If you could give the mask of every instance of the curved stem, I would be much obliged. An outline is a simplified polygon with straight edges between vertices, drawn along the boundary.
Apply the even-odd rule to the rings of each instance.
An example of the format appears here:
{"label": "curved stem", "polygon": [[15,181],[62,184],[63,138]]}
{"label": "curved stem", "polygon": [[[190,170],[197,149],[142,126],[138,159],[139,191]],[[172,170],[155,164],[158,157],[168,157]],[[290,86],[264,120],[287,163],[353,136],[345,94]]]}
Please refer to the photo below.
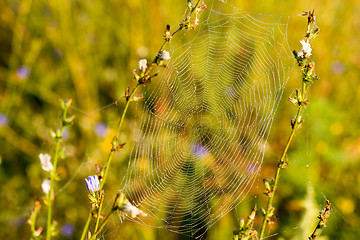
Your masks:
{"label": "curved stem", "polygon": [[47,195],[48,210],[47,223],[47,235],[46,239],[49,240],[51,239],[51,235],[52,229],[51,225],[52,211],[52,197],[51,197],[53,192],[54,186],[55,177],[57,164],[59,155],[60,149],[61,138],[57,138],[56,141],[56,146],[54,160],[53,169],[50,174],[50,189],[48,194]]}
{"label": "curved stem", "polygon": [[99,222],[101,215],[101,211],[103,203],[104,198],[104,194],[102,194],[99,207],[97,214],[96,223],[94,231],[96,232],[98,228]]}
{"label": "curved stem", "polygon": [[[135,93],[135,92],[140,85],[139,82],[132,91],[129,97],[126,101],[126,104],[124,109],[120,120],[118,125],[116,133],[114,138],[116,142],[120,133],[122,125],[130,103],[131,101],[131,99]],[[109,154],[107,162],[105,167],[104,174],[104,175],[100,184],[100,189],[101,191],[105,183],[107,175],[114,151],[112,149]]]}
{"label": "curved stem", "polygon": [[84,240],[89,226],[92,215],[91,211],[89,211],[89,214],[85,225],[81,236],[80,240]]}
{"label": "curved stem", "polygon": [[276,172],[274,180],[274,184],[272,189],[272,193],[269,197],[267,205],[265,212],[265,215],[262,223],[260,232],[259,239],[262,239],[264,235],[265,231],[266,225],[268,222],[270,210],[272,208],[272,204],[275,192],[279,178],[281,170],[282,168],[283,170],[283,165],[285,162],[285,157],[289,148],[290,145],[293,139],[295,132],[297,129],[301,120],[301,116],[304,106],[300,105],[298,108],[297,114],[295,119],[295,123],[293,125],[291,132],[284,149],[280,159],[279,162]]}
{"label": "curved stem", "polygon": [[52,196],[54,189],[54,185],[56,173],[57,165],[60,153],[60,146],[62,141],[62,137],[63,131],[64,131],[66,126],[65,124],[67,113],[67,107],[63,108],[62,123],[61,128],[55,139],[56,143],[54,159],[53,165],[53,169],[50,173],[50,189],[48,194],[47,195],[48,210],[47,223],[47,230],[46,239],[49,240],[51,239],[52,229],[51,225],[52,223],[52,200],[53,202]]}
{"label": "curved stem", "polygon": [[[124,122],[125,116],[129,107],[131,100],[137,89],[141,84],[138,83],[134,88],[129,96],[126,100],[126,104],[119,122],[113,141],[117,141],[118,137],[120,133],[123,122]],[[104,173],[104,175],[100,184],[100,189],[101,191],[106,181],[108,170],[109,170],[113,155],[114,151],[113,152],[114,144],[113,142],[112,145],[112,149],[109,154],[105,168]],[[95,229],[94,231],[96,232],[98,231],[98,227],[103,205],[104,195],[103,195],[100,201],[100,204],[98,209],[97,214]],[[89,225],[85,226],[83,232],[87,232],[88,226]]]}
{"label": "curved stem", "polygon": [[94,233],[90,239],[91,240],[96,239],[97,235],[100,233],[107,223],[110,217],[110,216],[116,211],[112,210],[111,211],[108,215],[104,220],[97,231]]}

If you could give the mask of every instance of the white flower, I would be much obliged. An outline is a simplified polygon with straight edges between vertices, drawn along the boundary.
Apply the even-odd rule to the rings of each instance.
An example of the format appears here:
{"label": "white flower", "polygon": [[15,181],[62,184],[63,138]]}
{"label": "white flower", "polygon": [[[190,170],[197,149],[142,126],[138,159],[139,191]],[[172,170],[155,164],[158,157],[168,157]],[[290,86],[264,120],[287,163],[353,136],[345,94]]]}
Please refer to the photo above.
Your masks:
{"label": "white flower", "polygon": [[141,72],[145,72],[147,68],[147,60],[145,59],[141,59],[139,62],[139,69]]}
{"label": "white flower", "polygon": [[50,160],[52,158],[47,154],[40,154],[39,157],[41,162],[41,166],[43,170],[49,172],[53,170],[53,166]]}
{"label": "white flower", "polygon": [[51,181],[47,179],[44,179],[41,186],[42,186],[42,188],[43,192],[47,195],[50,191],[50,189]]}
{"label": "white flower", "polygon": [[300,42],[302,45],[302,50],[298,53],[298,57],[307,58],[308,58],[312,55],[311,53],[312,49],[309,42],[307,41],[309,40],[304,41],[306,40],[301,40]]}
{"label": "white flower", "polygon": [[162,60],[170,60],[171,58],[169,52],[165,50],[162,51],[164,52],[158,53],[157,52],[157,57],[158,57]]}
{"label": "white flower", "polygon": [[125,205],[122,206],[122,210],[127,213],[131,214],[132,219],[133,218],[135,218],[139,215],[146,217],[148,215],[141,210],[134,206],[128,201],[127,201]]}

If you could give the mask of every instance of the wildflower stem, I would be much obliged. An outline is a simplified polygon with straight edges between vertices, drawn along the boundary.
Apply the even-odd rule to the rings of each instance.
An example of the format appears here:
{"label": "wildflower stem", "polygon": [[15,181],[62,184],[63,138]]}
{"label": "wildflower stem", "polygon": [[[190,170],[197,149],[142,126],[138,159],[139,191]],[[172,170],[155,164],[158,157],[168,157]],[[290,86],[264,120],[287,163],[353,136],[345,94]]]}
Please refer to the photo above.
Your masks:
{"label": "wildflower stem", "polygon": [[61,147],[60,147],[63,139],[62,135],[67,125],[71,123],[73,118],[68,118],[67,116],[67,112],[68,108],[70,105],[72,100],[70,99],[68,100],[64,100],[62,103],[63,114],[62,115],[62,121],[60,130],[57,131],[55,138],[56,145],[55,150],[53,166],[53,170],[50,173],[50,189],[48,194],[47,195],[48,212],[47,221],[47,230],[46,239],[49,240],[51,239],[52,229],[52,201],[55,199],[52,199],[54,188],[54,184],[56,176],[56,172],[58,160],[60,156]]}
{"label": "wildflower stem", "polygon": [[[54,186],[54,179],[56,174],[56,170],[57,166],[58,158],[60,150],[60,145],[62,141],[62,138],[56,138],[56,145],[55,154],[54,158],[53,169],[50,173],[50,190],[48,194],[47,195],[48,213],[47,220],[47,238],[45,239],[49,240],[51,239],[51,235],[52,229],[51,225],[52,211],[52,197]],[[62,135],[63,129],[64,131],[64,127],[63,125],[60,132]]]}
{"label": "wildflower stem", "polygon": [[37,238],[36,229],[36,221],[38,212],[41,206],[40,202],[37,200],[35,200],[34,209],[28,221],[30,224],[31,233],[31,237],[30,239],[32,240]]}
{"label": "wildflower stem", "polygon": [[[292,129],[278,164],[274,179],[271,186],[266,189],[266,193],[268,197],[268,201],[260,231],[259,239],[263,238],[265,232],[266,226],[273,214],[274,210],[272,204],[275,193],[279,179],[280,173],[282,169],[286,167],[287,163],[285,159],[288,150],[293,138],[296,131],[299,127],[302,122],[301,117],[303,111],[305,107],[309,102],[306,97],[306,92],[309,84],[318,78],[315,74],[314,69],[315,65],[314,61],[309,63],[309,58],[311,54],[311,49],[310,44],[307,40],[314,38],[319,33],[319,29],[316,25],[314,21],[314,11],[310,11],[305,13],[305,15],[308,15],[308,27],[305,36],[306,41],[300,41],[303,45],[302,54],[299,54],[294,51],[295,58],[301,67],[303,73],[301,89],[296,91],[296,95],[295,102],[298,106],[297,114],[296,115],[295,120],[292,121]],[[316,29],[314,31],[310,31],[312,27]],[[306,42],[307,44],[302,43]]]}
{"label": "wildflower stem", "polygon": [[[125,116],[129,107],[131,100],[137,89],[141,84],[138,83],[134,88],[129,96],[126,100],[125,108],[124,109],[117,128],[114,138],[115,142],[117,142],[117,140],[120,134],[121,128],[125,118]],[[104,174],[104,175],[100,184],[100,191],[101,191],[105,183],[107,175],[112,159],[114,152],[113,148],[115,148],[114,144],[118,144],[113,141],[112,145],[112,149],[109,154],[107,162],[105,167]],[[100,200],[100,204],[97,213],[95,229],[94,231],[97,232],[97,231],[102,229],[103,222],[99,229],[98,228],[100,218],[101,214],[104,197],[104,194]],[[89,224],[88,222],[87,223],[84,227],[83,232],[83,234],[87,232]],[[91,215],[91,211],[88,220],[89,221],[90,221]]]}
{"label": "wildflower stem", "polygon": [[[158,57],[156,56],[155,56],[149,67],[147,69],[145,73],[145,75],[148,75],[156,63]],[[200,0],[198,0],[194,7],[192,8],[186,18],[187,19],[189,19],[193,13],[196,9],[199,4]],[[170,40],[164,40],[164,41],[160,48],[158,52],[161,52],[169,41]],[[181,26],[171,34],[171,37],[175,35],[178,32],[184,28],[185,27]],[[190,2],[192,1],[188,0],[188,3],[192,3]]]}
{"label": "wildflower stem", "polygon": [[315,229],[312,234],[309,238],[309,240],[314,240],[321,234],[322,230],[326,227],[326,223],[330,215],[331,208],[331,204],[329,200],[326,200],[326,206],[324,210],[320,212],[318,217],[319,219],[319,221]]}
{"label": "wildflower stem", "polygon": [[[138,83],[132,91],[128,98],[127,98],[124,110],[123,111],[121,118],[118,125],[117,130],[114,138],[116,142],[117,140],[121,130],[122,125],[124,121],[131,99],[135,93],[135,92],[137,89],[141,84]],[[114,152],[113,149],[112,149],[109,154],[107,162],[105,167],[104,174],[104,175],[100,184],[100,190],[102,190],[103,186],[104,186],[109,168],[113,155]],[[112,147],[114,147],[113,145]]]}
{"label": "wildflower stem", "polygon": [[106,225],[108,221],[109,220],[111,215],[116,211],[112,209],[110,213],[109,213],[101,224],[98,230],[96,231],[95,232],[90,239],[91,240],[96,239],[97,235],[101,232]]}
{"label": "wildflower stem", "polygon": [[80,240],[84,240],[89,226],[92,215],[92,213],[90,210],[89,213],[87,220],[85,224],[85,226],[82,233]]}
{"label": "wildflower stem", "polygon": [[261,227],[259,238],[261,240],[264,235],[267,222],[268,223],[270,212],[271,207],[272,209],[272,204],[275,192],[278,182],[281,170],[284,168],[285,158],[286,155],[290,145],[293,139],[295,132],[298,128],[299,124],[301,120],[301,116],[304,106],[301,104],[298,108],[297,114],[295,120],[295,122],[292,128],[291,132],[279,161],[274,180],[272,191],[270,196],[269,197],[266,209],[265,210],[265,214]]}
{"label": "wildflower stem", "polygon": [[100,218],[102,214],[101,215],[101,211],[103,203],[104,198],[104,194],[102,194],[101,197],[99,208],[97,214],[96,224],[95,227],[94,231],[96,232],[98,228]]}

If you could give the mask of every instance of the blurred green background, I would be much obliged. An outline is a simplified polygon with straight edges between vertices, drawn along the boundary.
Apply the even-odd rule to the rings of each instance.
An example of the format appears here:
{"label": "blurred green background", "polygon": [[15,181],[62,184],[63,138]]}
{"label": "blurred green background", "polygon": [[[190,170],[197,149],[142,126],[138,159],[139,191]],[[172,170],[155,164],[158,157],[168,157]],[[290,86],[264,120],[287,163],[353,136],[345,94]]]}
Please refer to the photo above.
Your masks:
{"label": "blurred green background", "polygon": [[[48,132],[60,125],[61,109],[58,100],[73,97],[73,107],[70,113],[76,116],[75,124],[65,133],[64,145],[68,158],[59,162],[59,170],[62,180],[58,182],[54,214],[60,228],[58,239],[79,239],[88,211],[87,191],[83,179],[95,172],[94,164],[105,162],[124,101],[120,98],[126,87],[135,85],[131,71],[136,68],[139,58],[151,59],[162,43],[165,24],[176,26],[185,11],[185,0],[105,0],[101,1],[69,0],[58,1],[0,0],[0,143],[0,239],[29,239],[30,230],[26,222],[35,199],[42,198],[41,181],[47,176],[40,166],[39,153],[53,153],[54,143]],[[358,239],[360,235],[360,213],[357,207],[360,203],[360,163],[359,110],[360,86],[359,82],[360,50],[359,36],[360,28],[360,1],[324,1],[316,0],[292,1],[233,1],[237,8],[250,13],[291,16],[288,29],[288,38],[291,49],[301,50],[299,41],[303,36],[307,19],[296,15],[305,10],[315,9],[317,23],[322,33],[313,43],[313,58],[317,65],[316,71],[321,80],[313,85],[309,95],[310,104],[303,116],[305,124],[296,134],[295,141],[288,155],[290,164],[281,176],[279,188],[275,198],[279,219],[270,229],[271,239],[307,239],[316,223],[318,212],[324,207],[325,197],[333,203],[333,211],[322,239]],[[265,205],[266,198],[263,194],[262,179],[271,177],[290,130],[290,120],[295,114],[295,109],[286,99],[300,83],[301,76],[295,66],[288,83],[274,123],[268,143],[262,172],[257,183],[247,199],[238,207],[237,218],[246,217],[256,203],[259,208]],[[178,239],[178,235],[163,230],[126,223],[122,224],[114,220],[103,236],[104,239]],[[136,103],[130,108],[121,138],[127,141],[125,149],[117,154],[107,182],[119,182],[126,169],[131,143],[126,137],[134,134],[136,122],[141,109]],[[231,239],[234,225],[231,216],[226,216],[211,228],[207,235],[207,239]],[[41,208],[37,226],[45,226],[47,209]],[[116,184],[108,184],[106,190],[108,199],[118,190]],[[99,109],[110,104],[104,111]]]}

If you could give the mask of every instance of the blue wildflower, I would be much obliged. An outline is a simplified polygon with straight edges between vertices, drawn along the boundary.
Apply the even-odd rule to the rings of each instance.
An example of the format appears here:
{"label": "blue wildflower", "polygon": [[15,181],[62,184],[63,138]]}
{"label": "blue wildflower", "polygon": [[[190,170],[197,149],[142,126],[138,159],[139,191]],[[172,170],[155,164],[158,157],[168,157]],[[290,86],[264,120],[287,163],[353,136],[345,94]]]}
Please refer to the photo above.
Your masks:
{"label": "blue wildflower", "polygon": [[9,120],[8,118],[5,114],[1,113],[0,114],[0,126],[6,126],[8,124]]}
{"label": "blue wildflower", "polygon": [[19,78],[21,79],[25,79],[29,77],[30,73],[30,72],[29,68],[25,66],[22,66],[18,68],[16,73]]}
{"label": "blue wildflower", "polygon": [[95,125],[94,130],[95,134],[99,137],[100,137],[104,138],[106,135],[108,127],[103,123],[101,122],[99,122]]}
{"label": "blue wildflower", "polygon": [[100,183],[98,178],[97,175],[92,175],[94,176],[89,176],[88,179],[85,179],[86,185],[90,193],[93,194],[96,192],[98,192],[100,189]]}

